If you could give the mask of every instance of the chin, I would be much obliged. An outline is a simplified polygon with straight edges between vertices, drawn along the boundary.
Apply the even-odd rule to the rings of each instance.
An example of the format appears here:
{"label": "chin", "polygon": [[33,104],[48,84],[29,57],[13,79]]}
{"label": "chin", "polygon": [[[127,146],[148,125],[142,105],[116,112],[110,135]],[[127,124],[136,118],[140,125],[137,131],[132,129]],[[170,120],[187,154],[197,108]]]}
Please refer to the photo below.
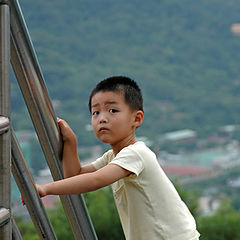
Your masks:
{"label": "chin", "polygon": [[110,139],[101,137],[99,138],[98,138],[101,142],[109,144],[111,144],[111,143]]}

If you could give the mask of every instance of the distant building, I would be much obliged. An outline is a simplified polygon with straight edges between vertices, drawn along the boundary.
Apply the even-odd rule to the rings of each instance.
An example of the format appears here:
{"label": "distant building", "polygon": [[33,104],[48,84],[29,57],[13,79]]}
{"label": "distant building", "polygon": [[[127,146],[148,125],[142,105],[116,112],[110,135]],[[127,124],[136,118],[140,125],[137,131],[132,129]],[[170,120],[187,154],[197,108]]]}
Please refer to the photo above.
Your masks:
{"label": "distant building", "polygon": [[240,35],[240,23],[235,23],[233,24],[232,24],[230,29],[232,33],[236,35]]}
{"label": "distant building", "polygon": [[210,170],[208,168],[200,166],[181,165],[174,164],[169,164],[165,165],[162,165],[162,168],[167,175],[169,175],[179,177],[198,177],[207,176],[210,172]]}
{"label": "distant building", "polygon": [[[33,132],[28,130],[24,130],[20,131],[17,131],[15,132],[16,136],[17,139],[25,160],[27,164],[31,171],[31,145],[33,141],[33,140],[37,138],[36,133]],[[13,202],[19,201],[20,192],[19,191],[16,183],[13,177],[12,178],[11,183],[12,181],[12,189],[11,194]]]}
{"label": "distant building", "polygon": [[240,126],[239,128],[239,125],[224,125],[223,127],[222,125],[219,129],[219,135],[222,136],[227,136],[231,137],[235,132],[239,130]]}
{"label": "distant building", "polygon": [[220,206],[220,199],[211,197],[212,196],[201,196],[199,199],[199,207],[201,211],[202,215],[209,216],[213,215]]}
{"label": "distant building", "polygon": [[196,131],[189,129],[182,129],[184,130],[180,130],[166,133],[165,134],[161,136],[160,140],[163,141],[180,142],[186,142],[191,141],[196,139],[197,135]]}
{"label": "distant building", "polygon": [[34,139],[37,139],[36,133],[32,131],[26,130],[21,130],[23,131],[19,131],[15,132],[17,139],[21,148],[21,150],[28,165],[31,169],[31,146]]}

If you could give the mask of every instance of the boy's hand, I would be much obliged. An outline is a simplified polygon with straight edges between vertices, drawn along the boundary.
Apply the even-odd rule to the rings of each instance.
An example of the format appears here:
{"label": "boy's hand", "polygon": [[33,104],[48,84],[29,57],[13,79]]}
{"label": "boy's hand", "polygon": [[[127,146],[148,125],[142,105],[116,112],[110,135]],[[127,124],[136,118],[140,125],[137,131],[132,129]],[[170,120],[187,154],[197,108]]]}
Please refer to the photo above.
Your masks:
{"label": "boy's hand", "polygon": [[36,184],[35,186],[39,195],[41,198],[46,196],[47,195],[46,191],[44,187],[44,185],[42,185]]}
{"label": "boy's hand", "polygon": [[[41,185],[35,184],[36,189],[38,193],[41,198],[47,195],[46,191],[45,190],[43,185]],[[20,196],[23,207],[25,204],[25,203],[21,194]]]}
{"label": "boy's hand", "polygon": [[63,139],[64,142],[69,141],[76,141],[76,136],[71,128],[65,120],[58,118],[57,119],[58,125],[60,129]]}

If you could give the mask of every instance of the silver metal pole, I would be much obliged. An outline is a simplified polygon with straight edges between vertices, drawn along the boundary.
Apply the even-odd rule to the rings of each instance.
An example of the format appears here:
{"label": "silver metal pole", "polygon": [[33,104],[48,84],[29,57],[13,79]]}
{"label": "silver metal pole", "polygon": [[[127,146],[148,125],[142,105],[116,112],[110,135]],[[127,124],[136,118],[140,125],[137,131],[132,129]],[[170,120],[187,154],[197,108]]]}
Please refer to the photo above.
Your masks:
{"label": "silver metal pole", "polygon": [[10,124],[9,119],[9,118],[1,116],[0,117],[0,134],[2,134],[8,131],[9,129]]}
{"label": "silver metal pole", "polygon": [[8,222],[11,216],[10,215],[10,210],[9,210],[5,208],[0,208],[0,226],[2,226]]}
{"label": "silver metal pole", "polygon": [[[11,61],[27,106],[41,144],[50,169],[55,181],[63,178],[63,175],[60,161],[61,155],[62,143],[54,112],[52,107],[41,71],[23,18],[18,2],[15,0],[9,0],[11,11]],[[73,230],[76,239],[87,239],[85,240],[97,239],[97,237],[92,224],[82,195],[69,195],[67,196],[61,196],[60,198]]]}
{"label": "silver metal pole", "polygon": [[22,240],[22,237],[20,232],[18,228],[14,219],[12,217],[12,239],[15,240]]}
{"label": "silver metal pole", "polygon": [[[12,240],[12,228],[10,219],[11,217],[11,174],[10,166],[11,160],[11,145],[10,132],[8,128],[9,123],[10,111],[10,21],[9,6],[1,1],[0,8],[0,109],[1,123],[0,146],[0,201],[1,213],[7,218],[4,223],[0,228],[0,240]],[[9,212],[9,215],[5,215],[6,212]]]}
{"label": "silver metal pole", "polygon": [[36,190],[32,176],[28,168],[22,152],[12,128],[12,137],[11,135],[12,143],[12,172],[25,202],[33,222],[41,239],[50,239],[52,240],[57,239],[48,216]]}

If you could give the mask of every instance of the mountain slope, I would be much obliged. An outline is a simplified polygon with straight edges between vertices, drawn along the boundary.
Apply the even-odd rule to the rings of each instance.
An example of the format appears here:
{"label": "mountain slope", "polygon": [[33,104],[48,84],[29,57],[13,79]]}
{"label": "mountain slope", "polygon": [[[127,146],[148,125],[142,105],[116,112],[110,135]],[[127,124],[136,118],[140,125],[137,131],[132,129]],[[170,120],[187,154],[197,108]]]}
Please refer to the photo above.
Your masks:
{"label": "mountain slope", "polygon": [[[110,75],[127,75],[137,80],[143,90],[145,102],[145,122],[138,134],[147,136],[153,139],[164,132],[186,127],[196,129],[200,134],[205,134],[221,125],[238,123],[240,115],[239,107],[240,75],[240,38],[231,33],[230,28],[233,23],[240,21],[239,16],[240,7],[237,0],[202,0],[198,1],[186,0],[179,1],[175,0],[148,0],[116,1],[104,0],[100,1],[66,0],[40,1],[22,0],[20,2],[45,78],[51,98],[60,100],[61,104],[56,110],[57,114],[67,119],[77,132],[82,144],[93,144],[95,140],[91,133],[87,132],[84,127],[89,122],[87,106],[89,92],[96,82]],[[13,102],[14,119],[17,128],[28,127],[16,122],[15,117],[20,116],[23,108],[15,107],[19,99],[13,91]]]}

